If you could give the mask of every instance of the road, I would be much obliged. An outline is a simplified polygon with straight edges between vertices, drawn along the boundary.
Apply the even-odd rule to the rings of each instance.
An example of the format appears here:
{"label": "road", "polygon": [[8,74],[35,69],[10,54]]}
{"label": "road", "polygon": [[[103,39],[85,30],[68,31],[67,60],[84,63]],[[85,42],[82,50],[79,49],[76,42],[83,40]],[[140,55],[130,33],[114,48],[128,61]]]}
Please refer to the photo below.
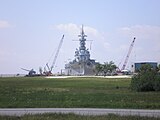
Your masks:
{"label": "road", "polygon": [[133,116],[137,115],[135,116],[142,116],[155,117],[159,117],[160,119],[160,110],[151,110],[135,109],[107,109],[91,108],[5,108],[1,108],[0,111],[0,115],[17,116],[22,116],[26,114],[35,114],[52,113],[64,113],[62,114],[72,113],[80,115],[101,115],[114,114],[124,116],[129,116],[129,115]]}
{"label": "road", "polygon": [[133,76],[129,75],[118,75],[114,76],[48,76],[45,78],[67,78],[80,77],[91,77],[104,78],[131,78]]}

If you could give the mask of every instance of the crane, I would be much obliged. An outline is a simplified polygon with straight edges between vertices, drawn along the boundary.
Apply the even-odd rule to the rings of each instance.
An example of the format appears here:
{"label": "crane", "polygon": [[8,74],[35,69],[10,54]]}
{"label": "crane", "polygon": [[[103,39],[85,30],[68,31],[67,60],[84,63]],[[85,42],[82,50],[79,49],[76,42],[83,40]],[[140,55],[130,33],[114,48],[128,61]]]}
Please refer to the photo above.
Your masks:
{"label": "crane", "polygon": [[28,71],[28,75],[26,76],[35,76],[36,75],[36,71],[32,70],[34,69],[29,70],[27,69],[21,68],[22,70],[27,71]]}
{"label": "crane", "polygon": [[136,37],[135,36],[129,48],[129,50],[126,57],[123,65],[121,69],[122,70],[120,71],[125,70],[125,68],[128,62],[129,57],[133,48]]}
{"label": "crane", "polygon": [[46,65],[48,69],[48,71],[47,73],[46,71],[47,75],[51,75],[53,73],[51,73],[53,69],[55,66],[56,61],[61,47],[63,42],[64,36],[65,35],[63,35],[58,46],[56,53],[54,57],[53,62],[50,68],[48,62]]}

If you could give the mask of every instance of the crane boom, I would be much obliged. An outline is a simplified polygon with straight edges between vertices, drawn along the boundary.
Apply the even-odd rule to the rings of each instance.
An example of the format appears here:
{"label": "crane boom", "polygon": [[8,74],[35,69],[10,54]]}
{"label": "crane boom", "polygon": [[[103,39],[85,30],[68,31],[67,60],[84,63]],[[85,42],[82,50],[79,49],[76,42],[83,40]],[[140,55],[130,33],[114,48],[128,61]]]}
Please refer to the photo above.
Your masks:
{"label": "crane boom", "polygon": [[135,36],[129,48],[129,50],[124,62],[124,63],[121,70],[124,70],[128,62],[129,57],[134,45],[135,39],[136,39]]}
{"label": "crane boom", "polygon": [[58,46],[58,48],[55,55],[52,65],[50,69],[51,72],[52,70],[55,66],[56,61],[61,47],[63,42],[64,36],[65,35],[63,35]]}
{"label": "crane boom", "polygon": [[49,66],[48,63],[46,65],[49,71],[51,71]]}
{"label": "crane boom", "polygon": [[30,71],[30,70],[22,68],[21,69],[25,71]]}

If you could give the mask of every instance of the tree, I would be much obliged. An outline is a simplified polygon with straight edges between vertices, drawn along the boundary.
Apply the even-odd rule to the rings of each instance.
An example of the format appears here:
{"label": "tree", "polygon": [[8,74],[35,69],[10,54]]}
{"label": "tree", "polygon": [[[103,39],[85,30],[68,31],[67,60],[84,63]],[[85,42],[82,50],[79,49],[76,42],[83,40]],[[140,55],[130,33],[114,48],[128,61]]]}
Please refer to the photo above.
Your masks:
{"label": "tree", "polygon": [[111,61],[109,62],[104,62],[104,64],[97,63],[95,67],[96,71],[96,75],[99,75],[99,73],[102,73],[105,77],[108,72],[111,76],[112,72],[114,72],[115,71],[117,67],[114,63],[115,62]]}
{"label": "tree", "polygon": [[111,62],[105,62],[103,65],[103,72],[105,77],[108,72],[109,75],[113,75],[111,74],[116,70],[117,66],[115,65],[113,61],[109,61]]}
{"label": "tree", "polygon": [[158,67],[159,73],[160,71],[160,65],[159,63]]}
{"label": "tree", "polygon": [[149,64],[145,64],[147,65],[143,65],[140,69],[137,75],[133,76],[132,80],[131,81],[131,89],[137,91],[160,91],[160,75],[159,77],[157,69],[152,68]]}
{"label": "tree", "polygon": [[109,71],[109,67],[108,62],[105,62],[102,67],[102,70],[104,74],[105,77],[107,75],[105,74]]}
{"label": "tree", "polygon": [[115,65],[113,61],[110,61],[108,65],[109,66],[109,70],[111,73],[116,70],[117,66]]}
{"label": "tree", "polygon": [[96,71],[96,75],[99,75],[100,72],[102,72],[102,68],[103,68],[102,64],[98,63],[97,63],[95,67]]}

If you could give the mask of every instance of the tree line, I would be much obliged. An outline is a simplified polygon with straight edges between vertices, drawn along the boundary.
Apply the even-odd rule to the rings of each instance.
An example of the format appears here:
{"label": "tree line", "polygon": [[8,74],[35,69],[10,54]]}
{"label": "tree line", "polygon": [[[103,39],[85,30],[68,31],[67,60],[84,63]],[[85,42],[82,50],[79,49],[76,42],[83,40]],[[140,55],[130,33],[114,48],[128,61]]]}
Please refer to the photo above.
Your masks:
{"label": "tree line", "polygon": [[117,67],[113,61],[109,61],[111,62],[105,62],[103,63],[105,64],[97,63],[95,67],[96,71],[96,75],[104,75],[104,76],[108,75],[112,75],[116,74],[116,71]]}

